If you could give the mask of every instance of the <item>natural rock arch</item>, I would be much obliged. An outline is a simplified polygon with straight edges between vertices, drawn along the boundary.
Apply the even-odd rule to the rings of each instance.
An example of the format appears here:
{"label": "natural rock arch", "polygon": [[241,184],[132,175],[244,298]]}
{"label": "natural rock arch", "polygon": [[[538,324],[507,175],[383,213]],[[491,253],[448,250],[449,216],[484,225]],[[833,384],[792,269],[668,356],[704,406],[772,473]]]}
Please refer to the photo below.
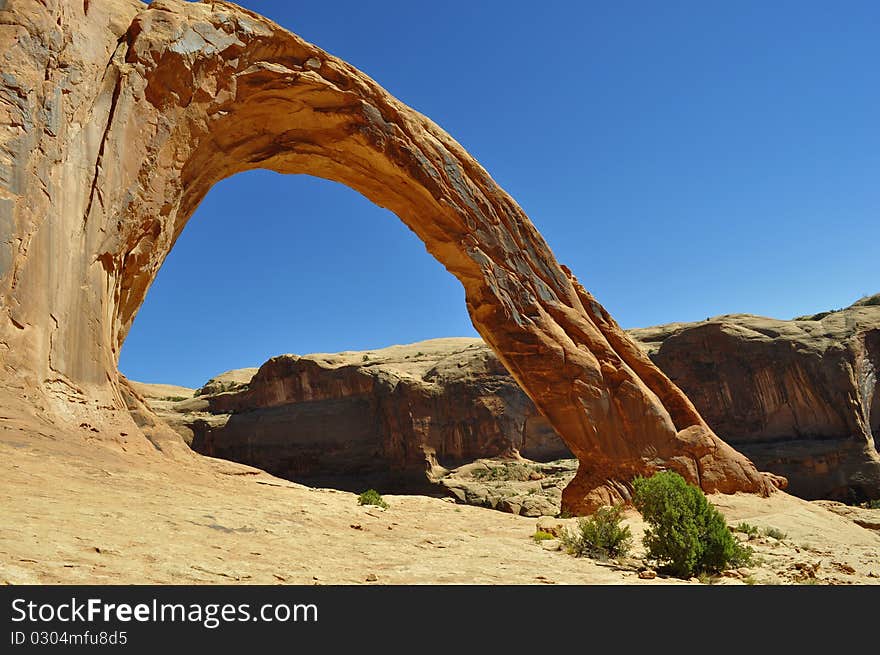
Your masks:
{"label": "natural rock arch", "polygon": [[569,510],[583,512],[603,503],[626,499],[632,477],[663,468],[674,468],[706,491],[769,493],[781,480],[758,472],[748,460],[714,435],[682,392],[660,372],[551,252],[522,210],[454,140],[430,120],[397,101],[366,75],[260,16],[226,2],[187,3],[182,0],[87,2],[9,0],[0,3],[3,132],[0,153],[0,270],[2,285],[3,396],[21,411],[35,410],[47,420],[98,431],[105,439],[135,447],[130,414],[158,449],[167,449],[161,429],[116,371],[119,349],[155,275],[196,206],[215,182],[236,172],[261,167],[284,173],[306,173],[344,183],[400,217],[464,286],[468,310],[477,329],[580,460],[580,470],[563,497]]}

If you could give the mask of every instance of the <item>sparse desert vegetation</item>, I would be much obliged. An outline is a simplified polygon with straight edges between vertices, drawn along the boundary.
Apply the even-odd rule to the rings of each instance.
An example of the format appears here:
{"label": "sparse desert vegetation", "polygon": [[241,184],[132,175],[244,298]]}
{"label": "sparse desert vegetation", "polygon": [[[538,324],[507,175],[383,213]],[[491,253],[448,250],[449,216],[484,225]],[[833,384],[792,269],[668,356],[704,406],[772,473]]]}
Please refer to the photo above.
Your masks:
{"label": "sparse desert vegetation", "polygon": [[664,471],[647,478],[636,478],[633,483],[634,491],[633,502],[649,526],[644,537],[648,558],[654,561],[663,569],[678,577],[687,578],[700,573],[713,573],[748,563],[752,553],[751,549],[738,543],[734,538],[723,515],[707,500],[705,495],[699,488],[689,484],[676,472]]}
{"label": "sparse desert vegetation", "polygon": [[380,493],[374,489],[370,489],[358,495],[358,505],[366,505],[377,506],[383,508],[388,508],[388,505]]}
{"label": "sparse desert vegetation", "polygon": [[560,535],[562,545],[568,553],[577,557],[585,556],[604,561],[611,558],[621,557],[627,555],[632,545],[632,534],[629,527],[621,524],[622,506],[601,507],[591,516],[578,518],[575,530],[563,528]]}
{"label": "sparse desert vegetation", "polygon": [[741,522],[733,529],[737,532],[740,532],[745,534],[752,538],[756,537],[760,532],[759,528],[750,524],[745,522]]}
{"label": "sparse desert vegetation", "polygon": [[764,528],[763,535],[778,540],[784,540],[787,536],[784,532],[776,528],[772,527]]}

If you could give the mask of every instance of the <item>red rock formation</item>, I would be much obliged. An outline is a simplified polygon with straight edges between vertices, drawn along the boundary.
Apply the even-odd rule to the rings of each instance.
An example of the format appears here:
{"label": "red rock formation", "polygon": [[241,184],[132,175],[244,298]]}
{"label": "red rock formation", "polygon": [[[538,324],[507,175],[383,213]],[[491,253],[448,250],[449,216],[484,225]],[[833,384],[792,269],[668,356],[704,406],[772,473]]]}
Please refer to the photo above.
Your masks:
{"label": "red rock formation", "polygon": [[[441,339],[369,352],[281,357],[268,361],[255,379],[256,369],[229,372],[208,383],[197,401],[169,403],[162,399],[182,391],[159,385],[139,385],[151,395],[150,405],[183,435],[201,452],[254,465],[295,480],[323,481],[366,489],[362,475],[370,470],[379,486],[388,487],[389,471],[407,472],[406,485],[423,484],[426,467],[435,459],[444,467],[457,467],[464,460],[496,456],[516,449],[526,458],[545,462],[570,455],[561,440],[480,339]],[[803,497],[858,501],[880,497],[880,458],[875,447],[880,431],[880,294],[840,311],[785,321],[750,315],[729,315],[695,323],[681,323],[629,331],[659,367],[686,391],[714,431],[764,469],[788,478],[790,492]],[[215,394],[248,388],[244,393]]]}
{"label": "red rock formation", "polygon": [[262,17],[227,2],[188,3],[181,0],[90,2],[7,0],[0,11],[0,122],[7,127],[0,135],[0,277],[3,394],[8,405],[72,427],[91,424],[105,440],[137,446],[127,407],[158,449],[172,443],[116,372],[119,349],[151,282],[194,209],[216,181],[254,167],[319,176],[346,184],[399,216],[463,285],[473,324],[577,456],[582,464],[564,499],[568,509],[581,512],[626,496],[632,476],[671,466],[707,491],[770,493],[775,482],[713,434],[685,396],[639,350],[555,258],[525,214],[460,145],[428,119],[397,101],[366,75]]}
{"label": "red rock formation", "polygon": [[880,433],[880,295],[844,310],[788,321],[749,315],[729,315],[697,323],[684,323],[634,330],[631,334],[645,343],[653,361],[689,396],[714,430],[760,465],[789,479],[791,492],[809,499],[822,498],[856,501],[880,497],[880,458],[875,445]]}
{"label": "red rock formation", "polygon": [[272,358],[262,366],[244,390],[215,394],[216,384],[208,385],[208,395],[173,404],[151,402],[165,419],[190,439],[195,451],[248,464],[296,481],[361,490],[371,487],[412,492],[425,487],[428,473],[437,472],[436,465],[450,469],[479,458],[518,454],[543,461],[572,456],[558,436],[483,342],[472,337],[434,340],[366,352],[303,356],[285,355]]}

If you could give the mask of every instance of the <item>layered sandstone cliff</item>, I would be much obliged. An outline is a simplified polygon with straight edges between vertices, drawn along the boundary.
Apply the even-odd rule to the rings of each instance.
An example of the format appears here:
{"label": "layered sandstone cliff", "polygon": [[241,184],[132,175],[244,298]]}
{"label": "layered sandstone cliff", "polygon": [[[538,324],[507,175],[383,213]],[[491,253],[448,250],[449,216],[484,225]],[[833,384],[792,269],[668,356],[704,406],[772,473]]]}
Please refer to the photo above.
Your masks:
{"label": "layered sandstone cliff", "polygon": [[175,452],[179,441],[117,373],[119,350],[155,276],[199,202],[216,182],[241,171],[262,168],[289,174],[311,174],[344,183],[394,213],[422,239],[427,249],[461,282],[474,326],[580,461],[579,472],[564,494],[567,508],[579,513],[629,496],[633,476],[671,467],[707,491],[769,493],[783,481],[763,473],[711,431],[687,397],[652,363],[554,255],[521,208],[459,144],[432,121],[398,101],[364,73],[257,14],[223,1],[186,2],[182,0],[75,2],[64,0],[5,0],[0,3],[0,329],[0,398],[8,416],[33,415],[80,438],[147,455]]}
{"label": "layered sandstone cliff", "polygon": [[410,491],[423,488],[443,471],[480,458],[520,454],[543,461],[571,456],[570,451],[481,339],[451,337],[370,351],[307,356],[283,355],[267,361],[244,389],[232,389],[221,379],[212,381],[191,399],[171,401],[154,397],[150,402],[200,453],[247,463],[289,479],[362,491],[369,486]]}
{"label": "layered sandstone cliff", "polygon": [[760,467],[788,477],[791,492],[806,498],[827,498],[854,501],[880,497],[880,457],[876,451],[880,435],[880,299],[880,295],[868,297],[846,309],[785,321],[750,315],[728,315],[697,323],[674,324],[630,331],[645,346],[652,360],[686,393],[713,429]]}
{"label": "layered sandstone cliff", "polygon": [[[195,400],[168,402],[169,390],[159,387],[152,392],[151,404],[201,453],[254,465],[293,480],[360,490],[372,485],[409,490],[420,489],[437,467],[452,468],[476,459],[514,454],[544,462],[571,455],[562,441],[481,339],[437,339],[372,351],[273,358],[261,368],[226,373],[205,385]],[[880,295],[840,311],[785,322],[751,315],[728,315],[697,323],[680,323],[631,331],[662,370],[686,391],[717,433],[748,455],[763,469],[789,477],[792,492],[807,498],[829,498],[849,501],[880,497],[880,464],[875,441],[880,435]]]}

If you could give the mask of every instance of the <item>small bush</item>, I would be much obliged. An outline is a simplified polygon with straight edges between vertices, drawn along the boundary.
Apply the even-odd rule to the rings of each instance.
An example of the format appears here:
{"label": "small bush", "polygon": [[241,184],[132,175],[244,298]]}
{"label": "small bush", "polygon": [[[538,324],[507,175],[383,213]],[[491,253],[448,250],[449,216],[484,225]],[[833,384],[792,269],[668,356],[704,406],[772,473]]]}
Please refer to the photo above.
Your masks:
{"label": "small bush", "polygon": [[750,561],[752,550],[737,543],[728,527],[723,515],[710,504],[701,490],[689,484],[677,473],[665,471],[648,478],[639,477],[634,480],[633,502],[649,526],[645,532],[644,543],[647,549],[648,558],[656,561],[672,575],[685,578],[704,572],[716,572],[732,566],[742,566]]}
{"label": "small bush", "polygon": [[384,500],[382,496],[375,489],[369,489],[358,496],[358,505],[365,505],[378,506],[386,509],[388,505]]}
{"label": "small bush", "polygon": [[868,509],[880,509],[880,499],[869,500],[864,506]]}
{"label": "small bush", "polygon": [[786,538],[787,534],[778,529],[771,527],[764,529],[763,536],[771,537],[778,540],[782,540]]}
{"label": "small bush", "polygon": [[741,522],[735,527],[735,531],[747,534],[750,538],[758,536],[759,530],[757,527],[752,525],[745,522]]}
{"label": "small bush", "polygon": [[754,550],[749,546],[740,544],[734,541],[734,550],[733,555],[724,568],[735,568],[751,566],[756,564],[756,559],[754,555]]}
{"label": "small bush", "polygon": [[557,538],[552,534],[541,530],[537,530],[533,536],[534,541],[539,543],[543,541],[551,540]]}
{"label": "small bush", "polygon": [[577,529],[574,533],[564,528],[560,535],[560,541],[568,553],[577,557],[587,556],[596,559],[605,560],[609,558],[627,555],[631,546],[632,538],[629,526],[620,526],[622,507],[601,507],[589,518],[579,518],[577,522]]}

